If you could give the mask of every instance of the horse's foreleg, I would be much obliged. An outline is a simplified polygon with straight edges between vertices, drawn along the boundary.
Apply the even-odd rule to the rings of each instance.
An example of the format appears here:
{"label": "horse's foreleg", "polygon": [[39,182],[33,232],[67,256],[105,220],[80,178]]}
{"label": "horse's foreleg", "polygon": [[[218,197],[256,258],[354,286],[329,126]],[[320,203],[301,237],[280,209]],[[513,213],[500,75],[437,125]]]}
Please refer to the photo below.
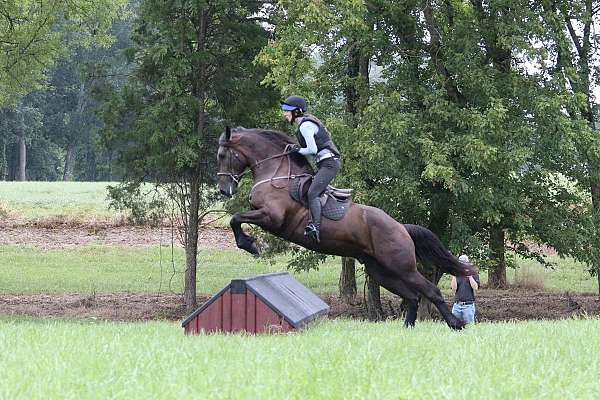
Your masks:
{"label": "horse's foreleg", "polygon": [[234,214],[230,221],[230,225],[234,233],[237,246],[241,249],[245,250],[254,255],[258,255],[259,251],[254,238],[246,234],[243,230],[241,226],[242,223],[247,223],[257,225],[262,227],[267,226],[269,220],[269,216],[263,209],[259,209],[246,212]]}

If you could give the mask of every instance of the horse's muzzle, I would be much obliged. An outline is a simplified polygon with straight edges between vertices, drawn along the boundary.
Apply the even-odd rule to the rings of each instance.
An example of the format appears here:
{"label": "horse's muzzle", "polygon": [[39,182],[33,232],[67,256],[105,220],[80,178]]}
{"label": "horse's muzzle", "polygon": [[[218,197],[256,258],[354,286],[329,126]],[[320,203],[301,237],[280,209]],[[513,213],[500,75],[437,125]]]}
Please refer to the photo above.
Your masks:
{"label": "horse's muzzle", "polygon": [[220,188],[220,193],[226,197],[229,198],[233,197],[232,196],[232,194],[228,191],[221,189]]}

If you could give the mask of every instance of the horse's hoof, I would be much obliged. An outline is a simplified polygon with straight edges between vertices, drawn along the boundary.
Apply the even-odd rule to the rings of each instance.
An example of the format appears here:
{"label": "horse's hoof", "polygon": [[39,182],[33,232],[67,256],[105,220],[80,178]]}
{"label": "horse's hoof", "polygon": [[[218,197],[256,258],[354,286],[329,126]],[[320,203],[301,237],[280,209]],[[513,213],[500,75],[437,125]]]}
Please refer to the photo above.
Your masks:
{"label": "horse's hoof", "polygon": [[256,256],[260,254],[258,247],[255,243],[256,239],[249,237],[241,239],[240,239],[238,243],[237,242],[238,248],[239,248],[248,252]]}
{"label": "horse's hoof", "polygon": [[415,327],[415,323],[405,322],[404,325],[405,328],[410,329]]}
{"label": "horse's hoof", "polygon": [[258,248],[255,243],[253,243],[250,245],[250,249],[248,251],[255,256],[259,256],[260,254],[260,252]]}
{"label": "horse's hoof", "polygon": [[449,324],[449,327],[454,330],[462,330],[465,326],[466,325],[465,322],[461,321],[462,320],[457,320],[455,323]]}

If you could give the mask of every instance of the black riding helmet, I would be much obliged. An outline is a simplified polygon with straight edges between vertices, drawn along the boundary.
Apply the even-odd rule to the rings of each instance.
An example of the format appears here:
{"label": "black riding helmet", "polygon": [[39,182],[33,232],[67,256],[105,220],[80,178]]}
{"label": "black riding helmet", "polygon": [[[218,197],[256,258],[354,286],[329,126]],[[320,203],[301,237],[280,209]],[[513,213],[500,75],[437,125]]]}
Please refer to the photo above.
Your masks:
{"label": "black riding helmet", "polygon": [[286,111],[290,111],[292,116],[290,123],[293,124],[296,118],[300,117],[308,110],[308,106],[306,101],[302,96],[288,96],[285,100],[281,102],[281,106],[282,110]]}
{"label": "black riding helmet", "polygon": [[308,106],[306,101],[303,97],[294,95],[288,97],[283,101],[281,102],[281,106],[282,110],[286,111],[290,111],[299,110],[301,114],[308,111]]}

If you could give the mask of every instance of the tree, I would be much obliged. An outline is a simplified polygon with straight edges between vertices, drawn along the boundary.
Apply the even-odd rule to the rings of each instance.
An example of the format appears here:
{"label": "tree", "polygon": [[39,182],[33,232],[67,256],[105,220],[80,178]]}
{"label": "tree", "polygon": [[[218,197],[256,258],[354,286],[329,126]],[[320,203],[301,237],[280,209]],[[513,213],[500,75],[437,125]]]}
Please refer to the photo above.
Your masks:
{"label": "tree", "polygon": [[[39,133],[41,125],[41,115],[38,109],[30,105],[21,103],[15,106],[0,109],[0,132],[3,132],[3,164],[5,168],[4,176],[9,179],[13,179],[19,181],[24,181],[28,180],[26,168],[27,158],[27,146]],[[12,159],[7,159],[6,149],[14,149]]]}
{"label": "tree", "polygon": [[591,266],[591,272],[596,274],[598,279],[598,290],[600,296],[600,265],[598,261],[600,254],[600,149],[599,145],[600,133],[596,125],[599,118],[597,111],[597,101],[594,97],[594,89],[598,88],[600,76],[598,49],[600,45],[600,36],[596,33],[599,26],[600,2],[589,0],[576,1],[544,1],[535,9],[548,28],[546,35],[539,37],[553,62],[541,63],[547,82],[548,90],[559,100],[553,103],[554,118],[550,121],[555,128],[553,148],[561,147],[572,153],[570,158],[553,157],[551,161],[576,183],[577,187],[590,196],[591,206],[588,212],[592,223],[578,232],[583,239],[576,243],[566,243],[555,238],[557,247]]}
{"label": "tree", "polygon": [[[127,0],[102,0],[93,2],[80,0],[5,0],[0,5],[0,71],[0,106],[12,102],[40,86],[44,82],[45,73],[55,60],[68,52],[64,37],[67,32],[72,32],[81,44],[98,43],[110,43],[110,36],[106,34],[113,20],[122,13],[127,3]],[[56,29],[59,24],[61,29]]]}
{"label": "tree", "polygon": [[252,64],[252,59],[268,39],[268,33],[252,16],[258,12],[261,3],[236,0],[218,1],[191,1],[167,2],[156,0],[141,1],[136,20],[132,47],[128,54],[134,65],[131,79],[105,107],[103,120],[107,126],[104,132],[105,141],[115,153],[119,162],[126,170],[125,181],[137,183],[148,181],[164,186],[171,197],[179,206],[182,230],[181,239],[185,246],[186,260],[184,299],[188,310],[196,306],[196,272],[199,230],[214,199],[216,140],[226,123],[257,125],[262,117],[258,110],[272,108],[275,100],[271,92],[257,85],[264,75],[262,68]]}
{"label": "tree", "polygon": [[[114,18],[122,12],[126,4],[126,0],[103,0],[94,2],[74,0],[65,1],[53,0],[48,1],[32,0],[7,0],[0,3],[0,107],[19,104],[21,98],[44,85],[47,72],[57,59],[69,54],[69,44],[88,45],[92,43],[101,44],[110,44],[110,36],[106,34]],[[18,148],[19,156],[19,168],[18,179],[26,179],[27,147],[23,131],[21,131]],[[67,35],[73,39],[66,41]]]}
{"label": "tree", "polygon": [[[490,268],[490,285],[506,287],[506,266],[513,261],[507,247],[523,256],[545,261],[525,244],[527,240],[547,240],[565,230],[558,221],[567,217],[578,226],[585,226],[585,217],[579,212],[569,213],[573,204],[581,204],[581,197],[555,178],[561,169],[550,163],[544,147],[548,132],[547,121],[551,120],[556,109],[547,107],[546,102],[559,103],[560,95],[547,90],[544,76],[527,70],[526,64],[530,58],[540,59],[544,52],[535,42],[546,30],[535,11],[526,1],[411,1],[407,2],[373,1],[362,3],[340,0],[329,2],[280,2],[275,40],[262,52],[260,60],[271,68],[266,82],[274,84],[284,92],[304,90],[319,100],[320,110],[328,109],[330,117],[344,115],[339,99],[345,93],[338,77],[346,73],[345,46],[353,42],[351,25],[373,27],[357,32],[381,71],[381,78],[369,86],[371,93],[355,130],[346,119],[329,117],[326,122],[342,146],[345,159],[344,178],[356,188],[356,200],[380,207],[402,222],[415,223],[429,227],[455,252],[469,252],[480,266]],[[442,275],[422,265],[428,279],[437,282]],[[557,148],[556,159],[573,160],[565,148]]]}
{"label": "tree", "polygon": [[[320,2],[309,2],[306,8],[305,4],[281,1],[271,11],[271,22],[275,25],[274,38],[258,57],[260,62],[270,67],[270,72],[265,82],[278,88],[284,97],[295,92],[311,98],[311,108],[317,109],[317,114],[327,122],[330,131],[346,159],[346,147],[351,146],[355,136],[361,135],[357,128],[363,111],[369,100],[369,71],[373,36],[372,27],[373,18],[365,5],[343,0],[324,3]],[[355,263],[353,259],[342,258],[342,268],[339,281],[340,297],[351,303],[356,293]],[[377,291],[367,299],[379,302],[379,286],[367,282],[371,292]],[[376,319],[381,318],[381,306],[368,301],[369,307]],[[343,171],[336,181],[337,185],[352,185]],[[320,261],[322,257],[310,257],[313,261],[309,266]]]}

